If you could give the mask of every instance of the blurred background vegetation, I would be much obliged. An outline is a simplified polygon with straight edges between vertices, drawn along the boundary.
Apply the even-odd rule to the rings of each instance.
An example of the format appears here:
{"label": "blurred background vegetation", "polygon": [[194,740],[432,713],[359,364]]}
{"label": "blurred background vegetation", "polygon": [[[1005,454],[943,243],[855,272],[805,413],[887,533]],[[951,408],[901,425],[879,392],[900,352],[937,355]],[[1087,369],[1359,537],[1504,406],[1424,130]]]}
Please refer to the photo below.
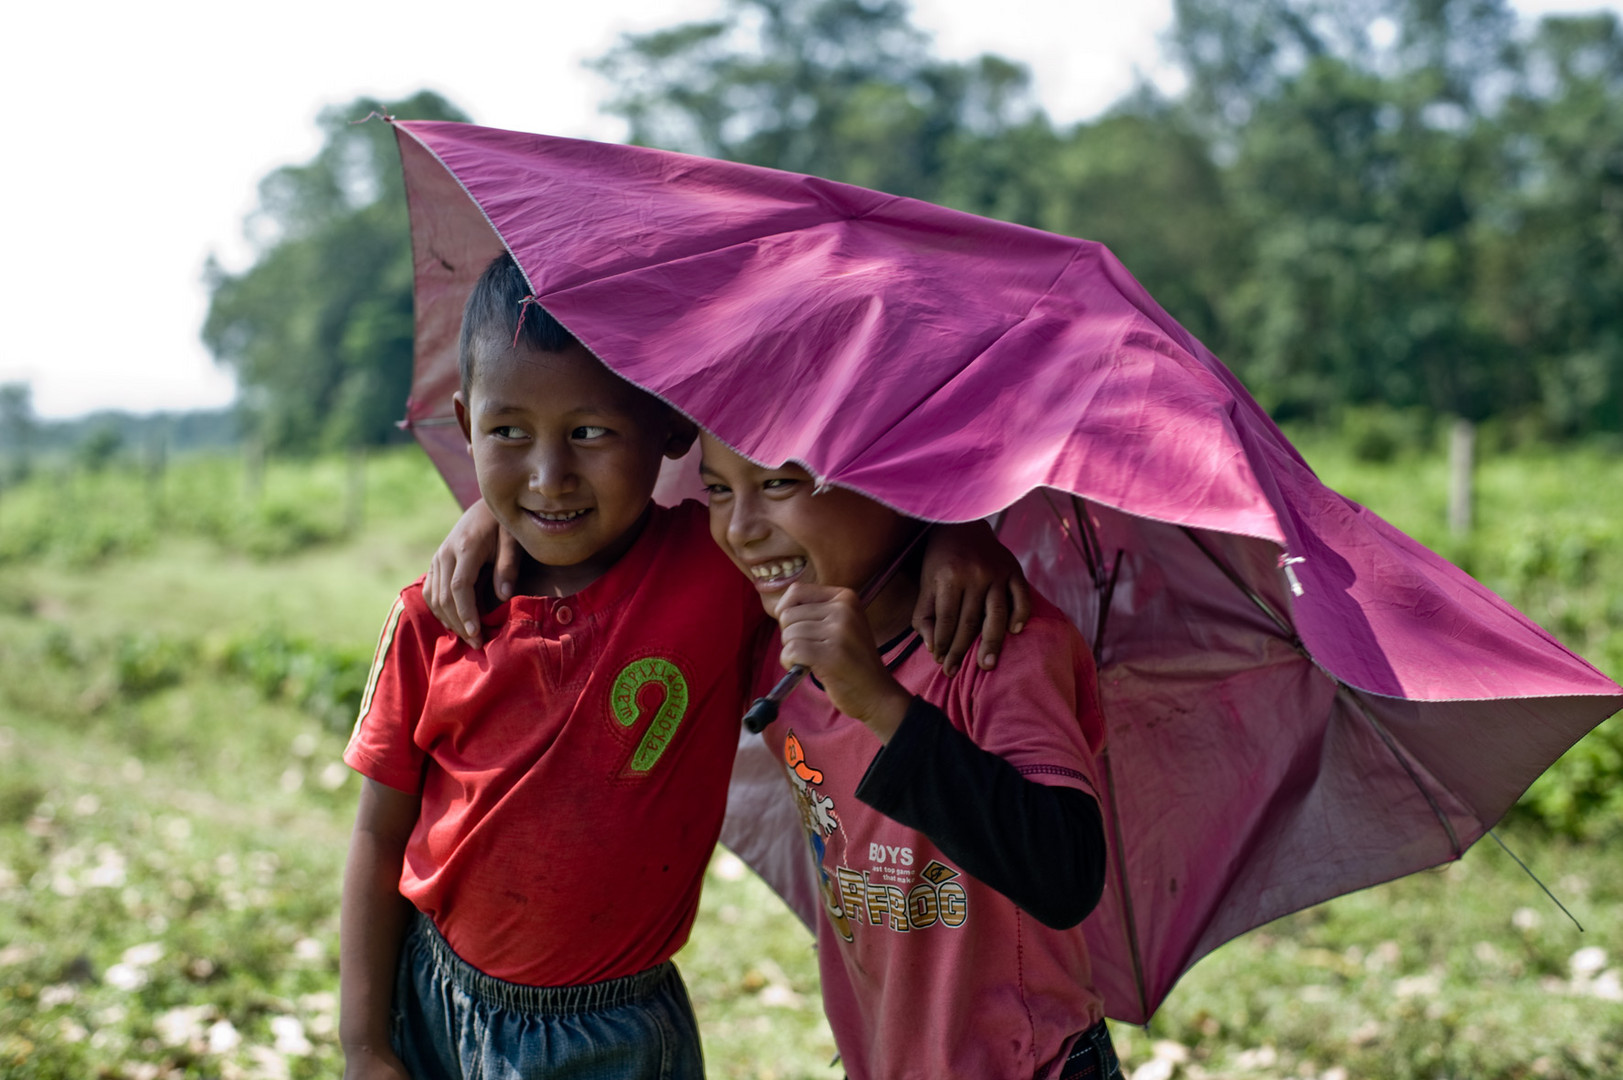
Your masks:
{"label": "blurred background vegetation", "polygon": [[[1229,363],[1328,483],[1461,565],[1616,679],[1623,669],[1623,87],[1623,29],[1611,14],[1517,22],[1500,0],[1179,0],[1168,44],[1187,80],[1175,97],[1144,86],[1097,120],[1059,127],[1036,105],[1024,66],[996,55],[958,63],[936,58],[900,0],[731,0],[719,19],[628,37],[596,61],[636,142],[831,177],[1107,243],[1169,311]],[[318,1077],[335,1073],[336,896],[355,784],[337,760],[388,600],[421,571],[456,510],[425,459],[395,429],[411,379],[410,240],[392,132],[364,115],[466,119],[453,103],[427,91],[402,101],[337,103],[321,115],[321,152],[264,178],[249,226],[258,258],[240,274],[210,264],[205,341],[242,387],[237,407],[219,412],[41,421],[23,384],[0,386],[0,1077]],[[1613,1077],[1623,1074],[1623,866],[1605,852],[1623,836],[1623,728],[1614,717],[1576,747],[1523,798],[1506,829],[1590,929],[1578,935],[1497,850],[1472,849],[1464,863],[1304,912],[1222,950],[1185,981],[1149,1032],[1116,1032],[1139,1080],[1186,1076]],[[716,1076],[835,1076],[806,937],[727,856],[719,858],[686,966]],[[1460,418],[1475,423],[1477,463],[1472,527],[1449,528],[1447,436]]]}

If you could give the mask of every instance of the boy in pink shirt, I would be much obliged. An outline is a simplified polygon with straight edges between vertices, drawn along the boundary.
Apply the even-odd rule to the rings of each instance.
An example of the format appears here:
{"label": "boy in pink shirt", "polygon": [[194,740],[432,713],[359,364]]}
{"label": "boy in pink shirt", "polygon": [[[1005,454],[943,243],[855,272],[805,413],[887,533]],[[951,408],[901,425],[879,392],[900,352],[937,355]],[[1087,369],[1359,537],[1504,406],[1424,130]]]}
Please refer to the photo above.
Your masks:
{"label": "boy in pink shirt", "polygon": [[1091,655],[1075,630],[1055,608],[1037,598],[1023,633],[1008,640],[994,671],[970,666],[950,676],[928,660],[907,621],[919,587],[914,573],[898,572],[864,611],[853,592],[890,564],[922,525],[854,492],[834,488],[813,498],[814,482],[799,466],[760,467],[701,433],[712,536],[747,575],[780,627],[780,664],[808,666],[813,680],[786,699],[765,737],[782,760],[818,867],[823,905],[817,929],[824,1008],[852,1080],[957,1077],[1098,1080],[1119,1075],[1079,923],[1099,900],[1106,866],[1102,821],[1090,778],[1103,735]]}

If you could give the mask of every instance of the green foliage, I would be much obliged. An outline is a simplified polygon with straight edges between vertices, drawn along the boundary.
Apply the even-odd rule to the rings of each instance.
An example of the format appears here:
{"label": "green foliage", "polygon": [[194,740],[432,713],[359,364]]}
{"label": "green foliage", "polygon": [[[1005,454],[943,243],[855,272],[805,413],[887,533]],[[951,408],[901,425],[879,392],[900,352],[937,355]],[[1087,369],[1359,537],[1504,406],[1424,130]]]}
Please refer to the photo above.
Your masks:
{"label": "green foliage", "polygon": [[193,455],[177,465],[110,459],[90,468],[88,463],[37,469],[30,479],[10,490],[0,523],[0,565],[35,559],[87,567],[114,557],[148,551],[159,538],[193,536],[257,559],[281,558],[343,538],[363,509],[354,502],[365,497],[350,474],[356,464],[329,458],[311,466],[275,460],[260,462],[250,450],[247,459],[219,454]]}
{"label": "green foliage", "polygon": [[1031,100],[1028,72],[1022,65],[991,55],[958,65],[930,57],[922,34],[908,21],[905,4],[891,0],[730,0],[721,19],[628,36],[593,65],[619,89],[605,108],[626,118],[635,142],[803,172],[985,212],[1011,208],[1011,194],[994,181],[1015,144],[1047,136],[1047,125]]}
{"label": "green foliage", "polygon": [[363,644],[332,645],[301,635],[291,635],[278,628],[264,628],[252,634],[231,640],[221,652],[221,667],[226,673],[246,679],[268,701],[285,700],[320,720],[332,731],[348,734],[358,712],[372,658],[372,651]]}
{"label": "green foliage", "polygon": [[[141,499],[119,500],[129,481],[114,465],[99,479],[46,477],[18,488],[0,520],[0,628],[0,1077],[286,1076],[293,1080],[336,1075],[337,898],[356,785],[338,758],[364,682],[377,627],[398,589],[418,575],[457,511],[422,454],[405,447],[365,459],[368,510],[360,530],[274,558],[252,558],[223,522],[251,506],[240,459],[179,455],[164,474],[165,510],[137,544],[123,530]],[[1602,1078],[1617,1075],[1623,1043],[1613,994],[1622,954],[1623,869],[1608,848],[1551,835],[1616,836],[1620,727],[1614,719],[1582,743],[1531,791],[1507,837],[1591,930],[1580,938],[1497,848],[1479,843],[1460,865],[1360,893],[1281,921],[1218,951],[1182,982],[1147,1033],[1117,1024],[1112,1031],[1128,1065],[1172,1076],[1322,1077],[1335,1065],[1356,1077]],[[1446,462],[1417,435],[1385,463],[1359,459],[1336,433],[1305,427],[1297,442],[1325,478],[1473,569],[1614,675],[1623,670],[1623,513],[1590,498],[1616,475],[1618,455],[1599,449],[1488,455],[1481,464],[1478,535],[1462,542],[1445,533]],[[832,1053],[809,936],[735,860],[717,857],[690,944],[678,957],[698,1013],[712,1077],[829,1077]],[[268,462],[255,497],[326,509],[343,497],[352,458]],[[99,561],[81,562],[54,549],[80,531],[116,538]],[[14,526],[46,538],[30,556],[15,555]],[[41,532],[33,516],[62,516],[71,505],[72,529]]]}
{"label": "green foliage", "polygon": [[412,271],[407,213],[392,127],[381,122],[355,123],[374,111],[414,119],[467,119],[437,94],[425,91],[401,102],[383,103],[367,98],[323,111],[320,120],[327,141],[312,162],[273,171],[260,185],[260,209],[249,219],[248,230],[259,250],[255,265],[240,274],[230,274],[211,261],[207,272],[212,296],[202,336],[218,360],[234,368],[254,427],[268,448],[281,450],[344,447],[399,441],[395,426],[409,389],[412,360]]}
{"label": "green foliage", "polygon": [[109,427],[100,427],[79,445],[76,455],[77,461],[83,469],[92,474],[100,473],[106,469],[123,448],[123,438],[116,429]]}
{"label": "green foliage", "polygon": [[0,464],[0,489],[25,479],[31,470],[32,456],[38,423],[33,413],[31,387],[25,383],[0,383],[0,447],[6,451],[6,457]]}

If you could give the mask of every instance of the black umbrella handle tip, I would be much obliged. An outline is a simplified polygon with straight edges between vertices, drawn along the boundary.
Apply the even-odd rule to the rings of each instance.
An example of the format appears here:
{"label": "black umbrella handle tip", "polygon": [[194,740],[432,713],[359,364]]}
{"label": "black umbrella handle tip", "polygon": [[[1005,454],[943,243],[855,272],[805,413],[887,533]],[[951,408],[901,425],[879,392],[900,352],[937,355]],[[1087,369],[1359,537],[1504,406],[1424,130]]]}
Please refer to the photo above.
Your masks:
{"label": "black umbrella handle tip", "polygon": [[744,715],[743,724],[748,731],[754,734],[759,734],[778,717],[778,703],[767,697],[763,697],[756,700]]}

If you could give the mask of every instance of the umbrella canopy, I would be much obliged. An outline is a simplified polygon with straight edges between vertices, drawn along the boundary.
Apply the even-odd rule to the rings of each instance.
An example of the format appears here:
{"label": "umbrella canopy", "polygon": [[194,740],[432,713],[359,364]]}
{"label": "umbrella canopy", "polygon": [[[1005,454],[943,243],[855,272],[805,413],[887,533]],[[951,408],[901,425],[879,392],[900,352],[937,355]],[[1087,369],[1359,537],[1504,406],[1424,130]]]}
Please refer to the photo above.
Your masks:
{"label": "umbrella canopy", "polygon": [[465,504],[475,497],[470,464],[450,416],[460,306],[484,265],[505,246],[524,270],[539,301],[612,369],[675,405],[748,457],[771,464],[798,460],[823,482],[848,486],[916,517],[947,522],[990,517],[1030,577],[1093,642],[1107,727],[1103,798],[1112,870],[1101,906],[1085,925],[1109,1016],[1143,1023],[1197,958],[1248,929],[1328,898],[1459,857],[1564,750],[1623,703],[1623,691],[1469,576],[1322,484],[1235,377],[1153,301],[1105,247],[812,177],[658,151],[435,122],[396,122],[411,212],[417,293],[417,377],[406,419]]}

